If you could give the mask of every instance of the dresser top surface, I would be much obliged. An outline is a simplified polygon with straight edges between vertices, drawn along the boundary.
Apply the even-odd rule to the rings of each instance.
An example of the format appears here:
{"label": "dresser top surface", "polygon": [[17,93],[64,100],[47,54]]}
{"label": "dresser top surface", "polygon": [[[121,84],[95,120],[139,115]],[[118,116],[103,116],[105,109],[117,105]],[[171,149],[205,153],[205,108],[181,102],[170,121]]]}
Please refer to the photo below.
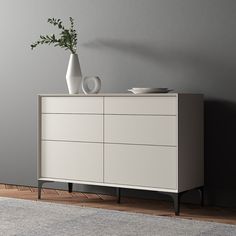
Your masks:
{"label": "dresser top surface", "polygon": [[151,93],[141,94],[123,93],[107,93],[89,94],[85,94],[82,93],[78,94],[40,94],[37,96],[46,97],[177,97],[180,95],[199,95],[203,96],[203,94],[177,93]]}

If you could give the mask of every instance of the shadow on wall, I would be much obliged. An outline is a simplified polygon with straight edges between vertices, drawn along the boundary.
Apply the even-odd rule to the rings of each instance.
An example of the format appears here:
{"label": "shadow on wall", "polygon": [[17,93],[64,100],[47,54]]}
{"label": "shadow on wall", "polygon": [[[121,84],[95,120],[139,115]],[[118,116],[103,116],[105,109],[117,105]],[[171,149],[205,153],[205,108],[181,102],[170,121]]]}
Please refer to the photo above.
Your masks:
{"label": "shadow on wall", "polygon": [[215,101],[206,101],[205,104],[205,181],[207,193],[207,198],[209,203],[215,205],[215,204],[220,205],[236,206],[236,103],[232,102],[224,101]]}
{"label": "shadow on wall", "polygon": [[[204,131],[205,135],[204,140],[205,152],[204,150],[205,164],[205,202],[206,204],[230,207],[236,207],[236,103],[234,102],[219,100],[206,100],[204,106],[204,127],[205,125]],[[198,203],[199,201],[199,194],[195,191],[187,192],[183,197],[183,201]]]}
{"label": "shadow on wall", "polygon": [[168,46],[159,46],[157,42],[153,42],[147,43],[141,42],[139,43],[130,41],[126,41],[114,39],[97,39],[90,42],[84,43],[81,45],[89,49],[100,50],[114,50],[112,51],[123,53],[127,55],[142,59],[159,66],[172,70],[181,68],[183,69],[182,73],[183,73],[189,70],[193,70],[192,76],[198,77],[198,83],[209,84],[211,88],[214,82],[214,87],[218,85],[222,92],[221,84],[225,86],[225,79],[234,81],[236,76],[236,69],[234,61],[224,58],[218,55],[214,55],[213,52],[207,52],[203,49],[193,49],[186,47],[177,47],[172,45]]}

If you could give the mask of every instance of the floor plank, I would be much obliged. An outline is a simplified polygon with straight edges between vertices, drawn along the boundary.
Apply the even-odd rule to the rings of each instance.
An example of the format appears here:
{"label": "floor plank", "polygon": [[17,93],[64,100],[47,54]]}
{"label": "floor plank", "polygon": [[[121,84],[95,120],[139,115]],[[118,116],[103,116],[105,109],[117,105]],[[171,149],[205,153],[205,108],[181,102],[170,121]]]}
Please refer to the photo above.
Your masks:
{"label": "floor plank", "polygon": [[16,189],[16,186],[14,185],[5,185],[5,188],[8,189]]}
{"label": "floor plank", "polygon": [[0,189],[5,189],[5,184],[0,184]]}
{"label": "floor plank", "polygon": [[[66,191],[51,189],[46,189],[44,188],[42,192],[42,199],[41,201],[75,205],[83,206],[116,210],[123,211],[132,212],[155,215],[172,217],[176,217],[173,212],[173,206],[172,202],[164,201],[160,201],[147,199],[125,198],[123,197],[121,200],[121,204],[117,204],[117,200],[116,196],[112,196],[100,194],[74,192],[70,193]],[[177,217],[180,218],[209,221],[223,223],[232,224],[236,225],[236,209],[216,207],[200,207],[199,205],[187,204],[181,204],[181,215]],[[4,197],[8,197],[24,199],[31,200],[37,200],[37,188],[33,187],[0,184],[0,196]]]}
{"label": "floor plank", "polygon": [[31,189],[29,187],[23,186],[17,186],[17,189],[20,191],[29,191]]}

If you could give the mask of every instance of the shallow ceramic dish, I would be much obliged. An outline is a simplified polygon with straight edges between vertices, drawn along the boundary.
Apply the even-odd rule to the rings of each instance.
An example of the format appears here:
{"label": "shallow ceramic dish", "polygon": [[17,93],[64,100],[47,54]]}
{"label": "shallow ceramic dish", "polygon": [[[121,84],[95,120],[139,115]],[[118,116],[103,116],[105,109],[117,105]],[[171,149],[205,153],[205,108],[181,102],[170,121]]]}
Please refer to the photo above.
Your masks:
{"label": "shallow ceramic dish", "polygon": [[167,93],[171,91],[172,91],[172,89],[164,88],[131,88],[133,89],[129,89],[127,90],[135,94],[139,94],[150,93]]}

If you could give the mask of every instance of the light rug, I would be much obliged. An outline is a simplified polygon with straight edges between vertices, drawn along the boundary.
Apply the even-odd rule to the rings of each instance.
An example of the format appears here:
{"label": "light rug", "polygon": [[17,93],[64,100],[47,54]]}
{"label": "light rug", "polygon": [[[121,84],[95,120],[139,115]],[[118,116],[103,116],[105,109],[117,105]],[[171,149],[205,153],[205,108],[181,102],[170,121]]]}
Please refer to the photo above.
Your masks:
{"label": "light rug", "polygon": [[118,235],[123,236],[141,235],[148,236],[180,236],[178,235],[195,236],[199,235],[208,236],[236,236],[236,226],[209,222],[189,220],[167,217],[163,217],[109,210],[91,208],[76,206],[25,200],[5,198],[0,198],[0,235],[3,236],[49,236],[96,236],[114,236]]}

